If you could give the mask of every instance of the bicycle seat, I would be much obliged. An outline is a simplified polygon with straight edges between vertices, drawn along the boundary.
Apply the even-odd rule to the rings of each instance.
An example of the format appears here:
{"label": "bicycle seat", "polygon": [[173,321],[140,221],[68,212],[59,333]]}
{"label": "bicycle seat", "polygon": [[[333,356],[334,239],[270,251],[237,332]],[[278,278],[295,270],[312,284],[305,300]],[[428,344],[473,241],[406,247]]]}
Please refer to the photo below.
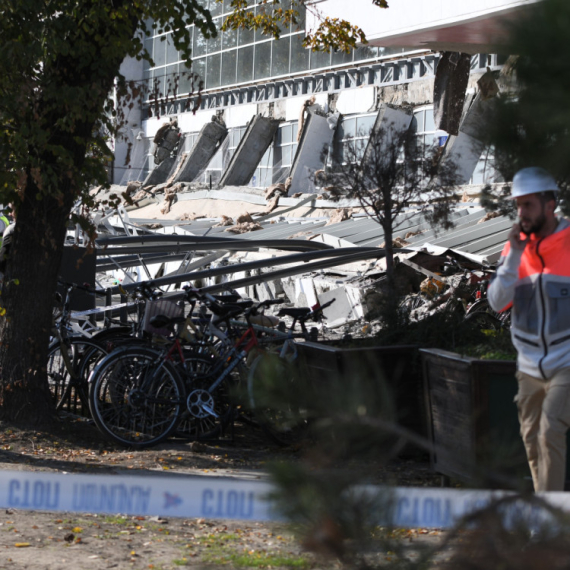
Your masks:
{"label": "bicycle seat", "polygon": [[311,309],[307,307],[302,307],[300,308],[283,308],[279,310],[278,316],[289,316],[295,319],[301,318],[307,315],[311,312]]}
{"label": "bicycle seat", "polygon": [[167,327],[172,324],[181,323],[185,321],[187,317],[181,316],[169,317],[163,314],[159,314],[151,318],[149,322],[154,327],[159,329]]}
{"label": "bicycle seat", "polygon": [[212,303],[208,307],[210,311],[220,318],[224,318],[238,315],[242,313],[246,307],[242,306],[241,303],[231,304],[227,304],[221,305]]}
{"label": "bicycle seat", "polygon": [[223,303],[227,303],[238,304],[236,303],[242,300],[242,297],[237,294],[224,294],[222,295],[212,295],[213,298],[217,301]]}

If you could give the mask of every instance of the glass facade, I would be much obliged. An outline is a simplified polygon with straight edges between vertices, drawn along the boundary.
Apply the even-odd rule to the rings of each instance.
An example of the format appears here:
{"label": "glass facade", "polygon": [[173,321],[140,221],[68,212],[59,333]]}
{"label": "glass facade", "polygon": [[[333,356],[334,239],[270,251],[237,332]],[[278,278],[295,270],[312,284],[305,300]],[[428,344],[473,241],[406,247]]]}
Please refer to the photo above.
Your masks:
{"label": "glass facade", "polygon": [[359,115],[349,115],[342,117],[338,124],[333,142],[333,155],[332,160],[333,164],[339,164],[356,163],[362,158],[372,131],[378,113],[367,113]]}
{"label": "glass facade", "polygon": [[[218,31],[217,37],[206,39],[194,26],[190,26],[192,38],[192,72],[198,74],[204,82],[204,89],[213,89],[251,82],[319,69],[347,65],[351,63],[375,59],[381,56],[408,51],[404,48],[382,48],[363,46],[347,54],[343,52],[314,52],[302,46],[304,35],[304,16],[302,12],[300,24],[283,29],[279,40],[270,39],[259,31],[243,30],[231,30],[223,33],[220,29],[227,14],[231,12],[229,2],[220,3],[215,0],[203,0],[203,4],[208,4]],[[153,85],[157,85],[163,95],[174,85],[178,74],[187,71],[186,65],[173,45],[171,32],[146,38],[145,46],[151,54],[154,62],[153,68],[145,61],[144,77]],[[179,80],[176,95],[182,95],[190,92],[190,81]],[[269,9],[270,4],[256,4],[257,0],[252,0],[249,10],[256,12]]]}

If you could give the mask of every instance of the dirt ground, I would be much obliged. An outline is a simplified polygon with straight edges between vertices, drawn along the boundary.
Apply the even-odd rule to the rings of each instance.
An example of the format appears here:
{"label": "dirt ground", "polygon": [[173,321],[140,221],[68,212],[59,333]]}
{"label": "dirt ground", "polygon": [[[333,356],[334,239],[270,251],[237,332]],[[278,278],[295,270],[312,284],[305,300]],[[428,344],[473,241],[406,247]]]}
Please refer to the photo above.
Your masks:
{"label": "dirt ground", "polygon": [[[328,568],[339,566],[338,561],[323,560],[307,552],[287,525],[198,519],[164,519],[157,517],[110,516],[86,514],[38,512],[0,509],[0,569],[96,570],[109,568],[160,569],[183,567],[203,568],[223,565],[227,568]],[[299,461],[304,452],[302,446],[286,449],[276,448],[252,427],[238,424],[232,437],[206,444],[197,444],[173,440],[147,450],[122,449],[105,440],[91,424],[85,421],[63,422],[50,432],[20,430],[0,423],[0,470],[132,474],[182,473],[205,476],[226,476],[244,478],[266,478],[265,466],[275,460]],[[388,481],[410,486],[439,486],[439,478],[430,471],[427,461],[404,459],[377,468],[377,482]],[[407,531],[406,540],[413,541],[438,540],[442,532],[421,530]],[[390,560],[389,552],[376,552],[376,556]]]}

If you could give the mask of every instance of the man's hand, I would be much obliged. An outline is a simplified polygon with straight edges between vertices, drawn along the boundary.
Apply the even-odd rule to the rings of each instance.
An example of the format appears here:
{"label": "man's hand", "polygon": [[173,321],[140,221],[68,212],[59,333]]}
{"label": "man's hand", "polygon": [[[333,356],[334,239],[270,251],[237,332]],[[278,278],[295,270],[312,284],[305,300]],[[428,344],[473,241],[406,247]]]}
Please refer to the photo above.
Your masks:
{"label": "man's hand", "polygon": [[508,240],[512,249],[519,250],[524,250],[528,242],[528,238],[524,239],[521,239],[521,231],[522,233],[521,227],[519,223],[514,223],[508,235]]}

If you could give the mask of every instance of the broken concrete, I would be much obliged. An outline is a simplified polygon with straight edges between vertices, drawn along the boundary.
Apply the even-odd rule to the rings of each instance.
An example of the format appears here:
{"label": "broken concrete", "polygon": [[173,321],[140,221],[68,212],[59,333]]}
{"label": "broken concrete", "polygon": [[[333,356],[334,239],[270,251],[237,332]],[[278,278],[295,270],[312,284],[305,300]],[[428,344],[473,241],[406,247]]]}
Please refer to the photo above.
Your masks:
{"label": "broken concrete", "polygon": [[168,178],[170,173],[176,162],[177,158],[176,156],[170,156],[165,159],[149,173],[142,185],[143,188],[154,186],[165,182]]}
{"label": "broken concrete", "polygon": [[223,174],[220,182],[220,186],[234,185],[245,185],[249,183],[259,163],[273,139],[280,122],[257,114],[250,122],[229,164]]}
{"label": "broken concrete", "polygon": [[308,113],[306,120],[293,162],[291,170],[291,186],[288,194],[293,194],[300,191],[315,193],[315,187],[313,179],[315,172],[323,168],[325,154],[332,144],[335,130],[331,129],[327,118],[315,113]]}
{"label": "broken concrete", "polygon": [[174,180],[178,182],[193,182],[200,172],[205,169],[214,156],[227,135],[228,131],[226,127],[216,120],[208,123],[202,128],[194,145],[190,152],[183,156],[182,160],[183,164]]}
{"label": "broken concrete", "polygon": [[[374,162],[378,157],[382,156],[382,149],[391,147],[393,137],[398,135],[408,129],[411,123],[413,116],[409,110],[392,106],[387,104],[381,104],[367,145],[363,157],[363,163]],[[378,147],[379,137],[382,137]],[[385,156],[390,156],[388,152]]]}
{"label": "broken concrete", "polygon": [[488,119],[491,108],[494,103],[494,98],[486,99],[479,92],[472,100],[464,115],[459,132],[457,136],[450,136],[444,148],[441,162],[450,161],[457,165],[458,184],[467,184],[472,176],[476,166],[484,150],[485,146],[481,139],[481,132]]}

